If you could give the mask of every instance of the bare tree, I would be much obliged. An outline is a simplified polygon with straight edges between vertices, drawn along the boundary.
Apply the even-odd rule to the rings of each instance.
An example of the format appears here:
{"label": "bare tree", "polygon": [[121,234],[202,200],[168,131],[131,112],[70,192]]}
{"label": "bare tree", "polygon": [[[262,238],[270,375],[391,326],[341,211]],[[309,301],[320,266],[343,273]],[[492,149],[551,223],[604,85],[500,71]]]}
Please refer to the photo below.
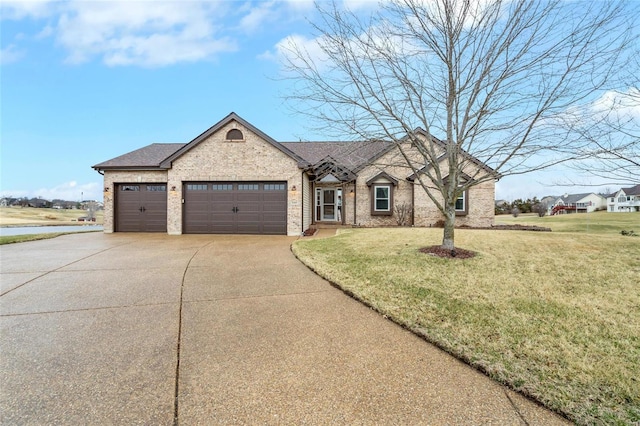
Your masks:
{"label": "bare tree", "polygon": [[[308,48],[299,39],[291,38],[281,45],[286,76],[295,80],[295,90],[287,97],[294,109],[309,116],[322,132],[364,140],[387,140],[396,145],[407,167],[417,174],[416,180],[443,215],[445,222],[442,246],[454,250],[455,203],[464,191],[475,185],[504,176],[526,173],[566,161],[587,149],[584,140],[563,126],[563,116],[570,107],[586,102],[605,88],[613,73],[619,69],[621,53],[629,41],[627,29],[638,13],[625,4],[606,2],[432,0],[390,0],[366,17],[333,4],[317,3],[319,19],[312,24],[316,32],[315,44]],[[491,168],[472,167],[479,160]]]}
{"label": "bare tree", "polygon": [[589,144],[583,153],[586,160],[573,163],[573,168],[591,176],[606,180],[607,184],[624,185],[634,185],[640,182],[640,48],[633,53],[631,62],[624,69],[628,74],[622,86],[626,88],[625,92],[619,90],[608,92],[592,110],[590,115],[591,125],[584,126],[584,120],[577,120],[577,130]]}

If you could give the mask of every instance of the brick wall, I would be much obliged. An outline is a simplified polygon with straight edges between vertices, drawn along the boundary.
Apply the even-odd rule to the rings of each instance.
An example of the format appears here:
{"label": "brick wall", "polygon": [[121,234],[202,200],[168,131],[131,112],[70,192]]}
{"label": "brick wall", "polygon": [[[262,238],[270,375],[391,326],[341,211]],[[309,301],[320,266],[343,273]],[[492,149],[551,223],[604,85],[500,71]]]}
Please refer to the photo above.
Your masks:
{"label": "brick wall", "polygon": [[115,217],[115,196],[117,196],[115,192],[115,185],[121,183],[167,183],[167,171],[104,171],[104,220],[104,233],[110,233],[114,232],[115,225],[114,221]]}
{"label": "brick wall", "polygon": [[[352,218],[348,223],[366,227],[385,226],[397,226],[398,222],[396,211],[390,216],[371,216],[371,188],[366,185],[367,181],[383,171],[398,180],[398,184],[394,189],[393,203],[395,207],[402,203],[413,204],[414,226],[430,227],[443,218],[443,216],[421,186],[410,182],[406,178],[414,173],[408,166],[405,159],[400,155],[398,150],[393,150],[383,156],[370,166],[366,167],[360,172],[356,181],[356,203],[357,213],[355,223]],[[491,180],[468,189],[468,215],[456,217],[456,226],[484,227],[494,224],[495,181]],[[469,177],[474,175],[479,166],[469,162],[463,170]],[[417,164],[421,163],[419,153],[408,150],[409,156]],[[446,175],[447,164],[445,160],[441,165],[444,175]]]}
{"label": "brick wall", "polygon": [[[177,191],[168,200],[168,234],[182,234],[182,182],[187,181],[286,181],[288,188],[287,234],[294,236],[303,233],[302,212],[302,173],[296,161],[235,121],[234,120],[173,162],[172,168],[168,172],[168,185],[176,187]],[[225,141],[227,132],[234,128],[241,130],[244,136],[244,141]]]}

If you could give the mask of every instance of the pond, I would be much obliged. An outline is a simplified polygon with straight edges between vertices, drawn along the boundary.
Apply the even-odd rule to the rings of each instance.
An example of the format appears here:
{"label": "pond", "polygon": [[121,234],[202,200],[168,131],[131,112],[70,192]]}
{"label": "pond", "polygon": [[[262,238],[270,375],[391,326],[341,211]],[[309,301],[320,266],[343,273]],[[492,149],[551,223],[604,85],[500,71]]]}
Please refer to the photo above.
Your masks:
{"label": "pond", "polygon": [[0,227],[0,236],[10,236],[45,233],[74,232],[78,232],[103,231],[103,225],[72,225],[70,226],[36,226],[14,227]]}

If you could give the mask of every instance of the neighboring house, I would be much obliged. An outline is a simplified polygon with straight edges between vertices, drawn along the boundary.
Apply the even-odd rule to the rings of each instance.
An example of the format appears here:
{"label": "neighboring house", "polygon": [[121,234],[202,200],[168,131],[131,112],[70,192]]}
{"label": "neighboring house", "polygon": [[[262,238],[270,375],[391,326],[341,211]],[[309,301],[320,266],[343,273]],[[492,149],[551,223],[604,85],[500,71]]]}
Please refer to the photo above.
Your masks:
{"label": "neighboring house", "polygon": [[599,194],[591,193],[585,193],[581,194],[566,194],[556,199],[556,201],[552,204],[551,213],[552,215],[574,213],[586,213],[605,208],[606,204],[606,199]]}
{"label": "neighboring house", "polygon": [[607,212],[640,212],[640,184],[629,188],[622,188],[615,193],[607,196]]}
{"label": "neighboring house", "polygon": [[[234,113],[232,113],[187,144],[153,144],[93,166],[99,172],[104,175],[104,232],[166,232],[170,234],[203,233],[274,234],[299,235],[309,228],[326,224],[339,224],[371,227],[398,225],[400,205],[407,219],[405,224],[426,227],[435,225],[444,218],[416,181],[418,177],[408,169],[396,146],[387,142],[295,142],[279,143]],[[493,225],[495,180],[491,179],[467,190],[457,201],[457,224],[476,227]],[[479,171],[485,175],[497,176],[492,170],[474,158],[466,155],[465,178],[470,179]]]}

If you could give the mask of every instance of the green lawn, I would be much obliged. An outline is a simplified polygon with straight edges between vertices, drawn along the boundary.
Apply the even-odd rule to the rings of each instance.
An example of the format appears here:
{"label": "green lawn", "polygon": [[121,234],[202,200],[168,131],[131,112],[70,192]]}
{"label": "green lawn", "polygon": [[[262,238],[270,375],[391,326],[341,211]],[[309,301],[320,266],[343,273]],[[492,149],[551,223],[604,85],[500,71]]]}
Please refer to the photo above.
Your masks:
{"label": "green lawn", "polygon": [[442,230],[418,228],[343,230],[334,238],[301,240],[294,244],[294,253],[309,266],[359,299],[494,378],[527,395],[580,424],[634,424],[640,420],[640,238],[619,235],[620,229],[632,229],[640,215],[614,214],[599,213],[589,217],[518,218],[507,222],[547,226],[557,231],[552,233],[456,229],[456,245],[479,253],[475,258],[447,260],[420,253],[418,248],[441,243]]}
{"label": "green lawn", "polygon": [[32,241],[54,238],[61,235],[65,235],[65,233],[43,233],[39,234],[30,234],[11,236],[0,236],[0,245]]}
{"label": "green lawn", "polygon": [[620,213],[592,212],[594,213],[576,214],[570,214],[540,217],[534,214],[529,214],[521,215],[516,218],[511,215],[504,215],[496,216],[495,224],[511,224],[534,225],[551,228],[555,232],[573,232],[594,234],[593,233],[601,234],[605,233],[612,234],[620,233],[621,230],[635,230],[636,233],[640,234],[640,213]]}

